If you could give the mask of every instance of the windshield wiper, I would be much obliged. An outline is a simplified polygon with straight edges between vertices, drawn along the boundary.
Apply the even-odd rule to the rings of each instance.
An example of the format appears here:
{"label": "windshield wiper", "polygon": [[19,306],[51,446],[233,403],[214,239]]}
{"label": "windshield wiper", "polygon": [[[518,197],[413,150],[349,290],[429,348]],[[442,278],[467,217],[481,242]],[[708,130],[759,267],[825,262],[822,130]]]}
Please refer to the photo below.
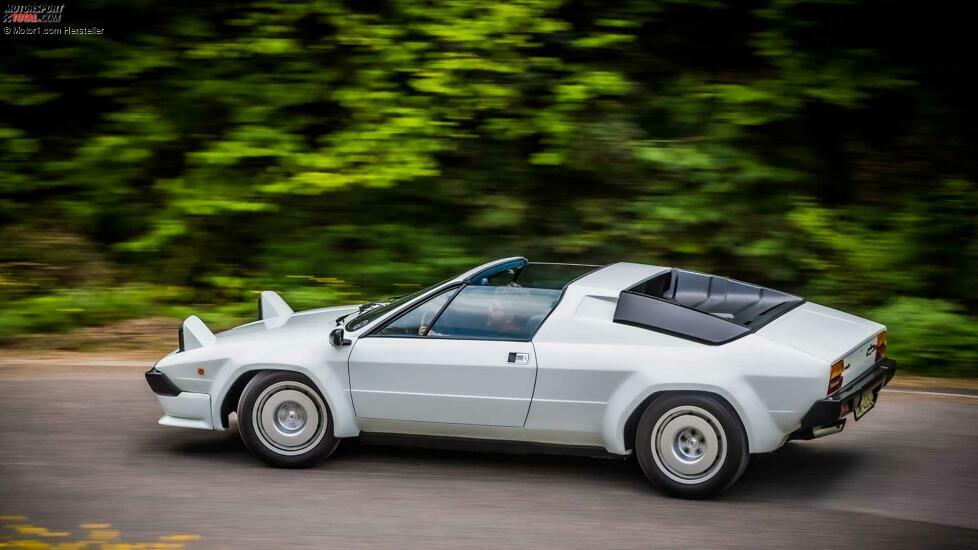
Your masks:
{"label": "windshield wiper", "polygon": [[[384,305],[389,302],[369,302],[359,306],[356,312],[359,315],[367,311]],[[343,320],[353,314],[355,312],[351,312],[341,316],[336,319],[336,324],[337,326],[341,324]]]}

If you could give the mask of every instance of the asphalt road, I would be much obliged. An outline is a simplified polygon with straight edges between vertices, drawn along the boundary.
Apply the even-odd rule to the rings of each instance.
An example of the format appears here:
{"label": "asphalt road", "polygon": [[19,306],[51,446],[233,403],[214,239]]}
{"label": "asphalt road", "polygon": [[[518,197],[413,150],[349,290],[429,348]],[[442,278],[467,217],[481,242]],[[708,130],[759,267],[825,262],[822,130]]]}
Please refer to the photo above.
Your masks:
{"label": "asphalt road", "polygon": [[142,380],[142,369],[128,367],[0,366],[0,547],[16,539],[52,543],[81,540],[138,543],[187,548],[352,547],[391,548],[419,547],[684,548],[736,547],[767,548],[927,548],[978,547],[978,400],[974,398],[886,392],[873,412],[838,435],[816,441],[791,443],[776,453],[754,457],[744,477],[731,491],[712,501],[681,501],[662,496],[646,483],[633,461],[569,457],[509,455],[371,446],[347,441],[333,458],[308,471],[266,468],[248,454],[234,431],[224,433],[182,430],[158,426],[159,405]]}

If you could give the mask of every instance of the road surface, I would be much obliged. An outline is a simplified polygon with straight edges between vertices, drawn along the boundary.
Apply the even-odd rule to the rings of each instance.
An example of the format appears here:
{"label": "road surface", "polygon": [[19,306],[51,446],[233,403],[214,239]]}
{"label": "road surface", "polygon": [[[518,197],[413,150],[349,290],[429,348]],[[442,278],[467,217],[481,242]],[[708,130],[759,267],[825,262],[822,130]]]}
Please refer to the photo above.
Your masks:
{"label": "road surface", "polygon": [[174,429],[155,424],[161,410],[141,377],[145,367],[6,364],[0,368],[0,543],[29,540],[52,544],[82,540],[193,548],[350,547],[395,548],[417,547],[684,548],[748,547],[753,548],[978,548],[978,397],[885,392],[875,410],[839,435],[812,442],[794,442],[774,454],[755,456],[740,483],[713,501],[680,501],[660,495],[642,477],[634,461],[550,456],[528,456],[371,446],[347,441],[333,458],[310,470],[268,469],[248,454],[234,431],[222,433]]}

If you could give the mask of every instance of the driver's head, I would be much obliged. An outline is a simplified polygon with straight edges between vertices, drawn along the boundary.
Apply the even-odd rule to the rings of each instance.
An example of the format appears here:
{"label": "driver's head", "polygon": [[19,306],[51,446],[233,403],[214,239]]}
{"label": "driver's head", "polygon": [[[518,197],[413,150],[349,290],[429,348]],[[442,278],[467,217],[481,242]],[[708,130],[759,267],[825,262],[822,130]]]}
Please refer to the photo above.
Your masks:
{"label": "driver's head", "polygon": [[499,330],[504,330],[511,331],[516,329],[515,324],[515,316],[512,312],[512,308],[510,292],[504,287],[496,287],[488,310],[487,323],[488,327]]}

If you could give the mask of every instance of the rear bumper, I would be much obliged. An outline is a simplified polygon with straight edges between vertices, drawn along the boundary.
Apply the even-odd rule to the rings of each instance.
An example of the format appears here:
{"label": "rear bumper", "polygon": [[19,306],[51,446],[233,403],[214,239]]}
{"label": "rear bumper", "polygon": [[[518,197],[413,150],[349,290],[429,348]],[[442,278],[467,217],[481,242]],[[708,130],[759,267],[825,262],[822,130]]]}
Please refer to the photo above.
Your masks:
{"label": "rear bumper", "polygon": [[791,439],[810,439],[840,431],[846,420],[846,416],[855,409],[856,404],[863,392],[870,391],[878,396],[878,392],[890,381],[896,372],[897,366],[895,361],[884,358],[875,364],[858,378],[828,397],[815,402],[802,419],[800,428],[791,435]]}

